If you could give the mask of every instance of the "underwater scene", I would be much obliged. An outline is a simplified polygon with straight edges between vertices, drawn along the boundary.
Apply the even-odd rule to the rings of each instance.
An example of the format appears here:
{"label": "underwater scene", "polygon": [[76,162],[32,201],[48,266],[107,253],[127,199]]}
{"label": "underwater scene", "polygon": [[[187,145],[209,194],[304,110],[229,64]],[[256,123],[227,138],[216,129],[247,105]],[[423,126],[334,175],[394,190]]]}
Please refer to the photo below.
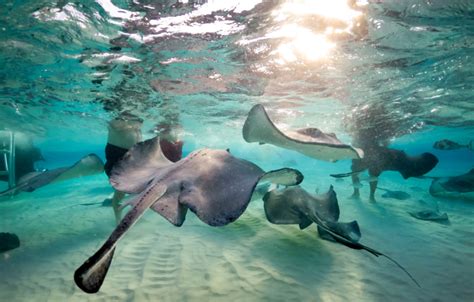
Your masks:
{"label": "underwater scene", "polygon": [[468,0],[116,0],[3,0],[0,4],[0,268],[0,301],[470,301],[474,299],[474,2]]}

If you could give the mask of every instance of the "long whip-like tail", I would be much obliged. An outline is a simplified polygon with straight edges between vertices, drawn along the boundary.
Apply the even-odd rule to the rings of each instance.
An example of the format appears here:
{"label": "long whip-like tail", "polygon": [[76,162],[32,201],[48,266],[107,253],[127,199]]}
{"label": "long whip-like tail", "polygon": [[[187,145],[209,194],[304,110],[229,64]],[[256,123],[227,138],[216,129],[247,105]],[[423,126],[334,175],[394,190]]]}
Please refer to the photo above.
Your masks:
{"label": "long whip-like tail", "polygon": [[364,171],[364,169],[360,169],[362,170],[353,171],[345,173],[334,174],[330,174],[331,177],[338,178],[342,178],[352,176],[352,175],[360,173]]}
{"label": "long whip-like tail", "polygon": [[382,256],[388,259],[396,265],[409,276],[409,277],[417,286],[421,288],[420,284],[416,280],[406,269],[395,260],[387,255],[384,254],[374,249],[359,243],[351,240],[341,235],[336,233],[326,226],[326,225],[316,212],[312,214],[315,223],[322,228],[327,232],[338,242],[344,245],[353,249],[358,249],[358,250],[362,249],[367,251],[377,257]]}
{"label": "long whip-like tail", "polygon": [[97,252],[82,264],[74,273],[74,279],[77,286],[87,293],[94,293],[98,292],[104,281],[112,260],[116,245],[123,236],[143,215],[149,207],[166,193],[166,186],[156,184],[147,189],[146,191],[137,197],[139,202],[126,214],[106,241]]}

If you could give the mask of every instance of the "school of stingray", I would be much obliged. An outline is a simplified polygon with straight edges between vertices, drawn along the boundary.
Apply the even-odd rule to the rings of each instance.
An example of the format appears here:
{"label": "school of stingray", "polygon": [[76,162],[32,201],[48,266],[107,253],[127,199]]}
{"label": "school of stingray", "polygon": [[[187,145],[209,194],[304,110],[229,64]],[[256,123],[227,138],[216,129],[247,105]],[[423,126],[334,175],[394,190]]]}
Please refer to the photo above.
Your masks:
{"label": "school of stingray", "polygon": [[[176,162],[169,161],[160,149],[159,136],[136,144],[112,170],[110,183],[116,190],[135,195],[125,206],[131,207],[102,246],[74,272],[75,284],[86,293],[97,293],[105,279],[112,260],[117,243],[148,209],[154,210],[175,226],[182,226],[189,209],[203,222],[211,226],[224,226],[237,220],[246,209],[254,194],[262,194],[265,216],[271,224],[297,224],[302,231],[315,222],[320,238],[331,240],[353,249],[364,250],[376,256],[386,257],[406,273],[409,278],[418,286],[418,282],[395,260],[377,250],[360,243],[361,233],[358,222],[339,222],[340,211],[336,194],[331,185],[326,193],[318,195],[311,194],[299,186],[304,177],[298,170],[286,167],[271,171],[265,171],[252,162],[233,156],[229,150],[202,149],[194,151],[184,158]],[[333,133],[325,133],[316,128],[308,128],[291,131],[282,131],[273,123],[262,105],[255,105],[250,111],[242,129],[243,139],[249,143],[269,144],[299,152],[315,159],[333,162],[343,159],[363,160],[365,151],[343,143]],[[89,175],[103,172],[103,162],[95,155],[88,155],[72,166],[36,173],[19,182],[16,188],[0,193],[0,197],[25,191],[30,192],[49,183],[67,179],[72,175]],[[472,200],[474,195],[474,168],[465,174],[451,177],[433,177],[429,192],[434,196]],[[408,213],[415,218],[439,222],[448,222],[447,214],[437,210],[427,209],[422,211]],[[439,149],[449,150],[463,148],[470,148],[471,144],[464,146],[445,140],[437,143]],[[383,197],[401,199],[408,199],[407,193],[380,188],[385,192]],[[10,245],[5,250],[19,247],[19,238],[12,238],[13,234],[0,233]],[[406,177],[423,175],[408,174],[409,170],[400,168],[399,172]],[[337,178],[352,176],[352,172],[332,176]]]}

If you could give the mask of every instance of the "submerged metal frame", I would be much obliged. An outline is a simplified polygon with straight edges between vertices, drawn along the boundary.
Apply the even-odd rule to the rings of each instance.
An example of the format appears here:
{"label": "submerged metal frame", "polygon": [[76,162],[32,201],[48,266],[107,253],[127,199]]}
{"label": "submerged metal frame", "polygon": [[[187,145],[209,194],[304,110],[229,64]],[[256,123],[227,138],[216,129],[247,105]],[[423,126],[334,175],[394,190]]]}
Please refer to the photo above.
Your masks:
{"label": "submerged metal frame", "polygon": [[[0,131],[0,137],[2,137],[1,147],[0,152],[3,156],[3,158],[5,165],[5,171],[0,171],[0,175],[8,175],[8,185],[9,189],[14,188],[16,184],[16,180],[15,169],[16,171],[15,162],[16,157],[15,150],[15,136],[12,131],[8,131],[2,130],[4,131]],[[3,141],[3,137],[7,137],[7,139]]]}

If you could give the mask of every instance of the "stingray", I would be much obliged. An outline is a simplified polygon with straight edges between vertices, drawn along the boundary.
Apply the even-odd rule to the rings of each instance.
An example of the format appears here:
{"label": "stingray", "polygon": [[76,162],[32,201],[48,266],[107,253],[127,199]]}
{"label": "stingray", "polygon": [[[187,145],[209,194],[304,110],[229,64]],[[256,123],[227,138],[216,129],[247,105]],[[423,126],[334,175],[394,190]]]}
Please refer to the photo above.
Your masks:
{"label": "stingray", "polygon": [[112,207],[112,199],[108,198],[107,198],[101,202],[85,203],[80,204],[78,205],[87,206],[93,206],[100,205],[102,207]]}
{"label": "stingray", "polygon": [[158,137],[137,144],[126,153],[121,161],[116,164],[111,173],[110,182],[115,189],[121,192],[139,194],[128,203],[133,206],[127,213],[100,249],[75,271],[74,279],[78,287],[88,293],[95,293],[100,289],[112,260],[116,244],[129,229],[150,208],[158,213],[175,226],[181,226],[184,222],[188,209],[195,213],[198,218],[205,223],[212,226],[222,226],[233,222],[243,213],[251,199],[254,190],[259,182],[267,181],[285,186],[299,184],[303,179],[303,175],[297,170],[285,168],[265,173],[260,167],[248,161],[234,157],[228,152],[224,150],[201,149],[193,152],[186,157],[174,163],[168,160],[161,151]]}
{"label": "stingray", "polygon": [[452,177],[448,177],[434,178],[429,189],[430,194],[436,197],[440,197],[460,199],[474,200],[474,169],[471,169],[470,171],[462,175]]}
{"label": "stingray", "polygon": [[19,247],[20,246],[20,242],[18,236],[15,234],[2,232],[1,234],[0,232],[0,253],[2,253]]}
{"label": "stingray", "polygon": [[296,151],[313,158],[333,162],[342,159],[358,159],[363,157],[363,151],[343,143],[338,139],[334,133],[325,133],[316,128],[308,128],[298,129],[294,131],[283,131],[277,128],[271,120],[262,105],[256,104],[250,111],[243,127],[243,137],[245,141],[250,143],[254,142],[271,144],[280,147]]}
{"label": "stingray", "polygon": [[39,172],[32,172],[27,174],[20,178],[16,186],[0,193],[0,196],[14,195],[23,192],[31,192],[48,184],[73,178],[85,176],[102,173],[104,164],[98,156],[94,154],[89,154],[70,167],[65,167]]}
{"label": "stingray", "polygon": [[408,271],[392,258],[378,251],[360,243],[361,233],[357,222],[355,221],[344,223],[338,221],[340,213],[336,194],[331,185],[328,192],[322,195],[316,196],[310,194],[299,186],[293,186],[285,189],[281,191],[277,190],[273,190],[267,193],[264,197],[264,208],[267,219],[272,223],[277,224],[298,224],[301,229],[305,229],[314,222],[317,226],[319,235],[324,239],[335,241],[353,249],[361,250],[365,250],[378,257],[381,256],[385,257],[391,261],[401,269],[419,286],[417,282]]}
{"label": "stingray", "polygon": [[377,188],[386,192],[381,195],[381,196],[385,198],[390,198],[400,200],[405,200],[411,198],[411,195],[403,191],[390,190],[385,188],[377,187]]}
{"label": "stingray", "polygon": [[470,150],[474,150],[474,140],[472,140],[467,144],[460,144],[454,141],[447,139],[443,139],[435,142],[433,146],[434,149],[443,150],[456,150],[466,148]]}
{"label": "stingray", "polygon": [[427,209],[429,210],[413,211],[409,211],[408,213],[413,217],[417,219],[431,221],[445,224],[449,224],[449,219],[447,213],[440,213],[439,210],[435,210]]}

